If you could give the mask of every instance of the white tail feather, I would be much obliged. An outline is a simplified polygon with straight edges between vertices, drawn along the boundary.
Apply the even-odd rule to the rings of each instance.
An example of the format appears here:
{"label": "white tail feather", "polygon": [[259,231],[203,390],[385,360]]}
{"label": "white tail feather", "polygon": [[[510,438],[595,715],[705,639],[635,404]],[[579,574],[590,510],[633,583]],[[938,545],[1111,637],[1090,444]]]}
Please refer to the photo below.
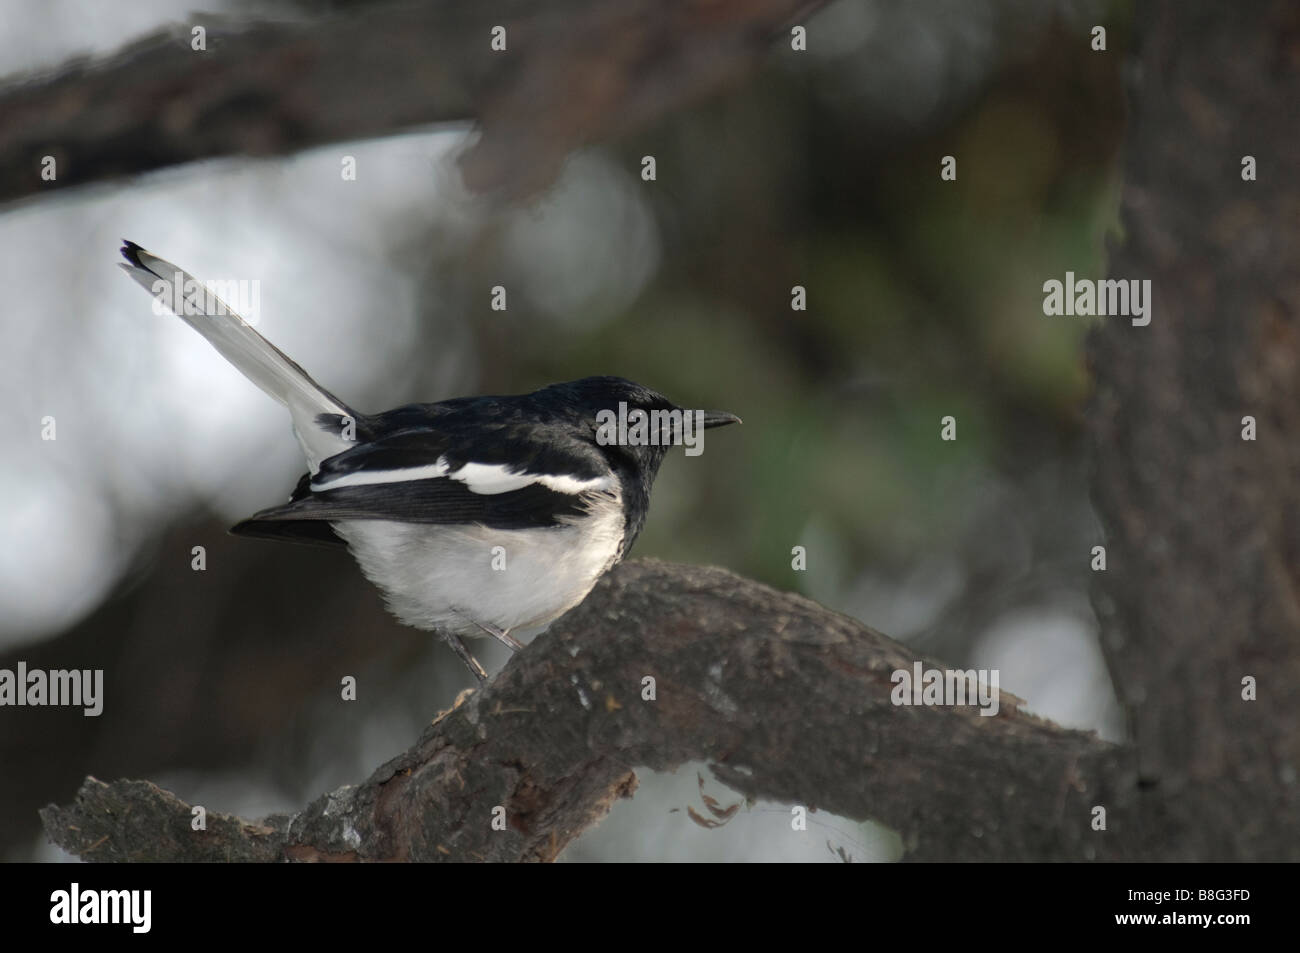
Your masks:
{"label": "white tail feather", "polygon": [[[197,331],[224,357],[256,385],[288,408],[294,423],[294,429],[314,475],[321,461],[353,446],[352,442],[320,426],[315,418],[321,414],[356,417],[348,407],[320,386],[295,362],[264,338],[226,304],[209,293],[203,284],[183,270],[128,241],[121,251],[128,262],[119,265],[129,276],[161,301],[165,306]],[[179,314],[174,306],[175,302],[183,302]]]}

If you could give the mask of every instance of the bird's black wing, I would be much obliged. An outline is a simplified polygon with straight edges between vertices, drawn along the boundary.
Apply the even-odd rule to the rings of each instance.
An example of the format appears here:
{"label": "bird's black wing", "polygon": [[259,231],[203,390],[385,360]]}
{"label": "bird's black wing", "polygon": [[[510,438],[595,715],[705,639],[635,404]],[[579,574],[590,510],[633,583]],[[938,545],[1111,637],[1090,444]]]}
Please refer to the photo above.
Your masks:
{"label": "bird's black wing", "polygon": [[417,405],[362,420],[366,432],[377,436],[322,462],[318,473],[302,477],[289,503],[262,511],[231,529],[235,534],[299,542],[343,545],[328,523],[335,521],[372,519],[431,524],[481,524],[492,528],[517,529],[559,525],[563,517],[576,517],[586,512],[590,491],[614,487],[616,480],[596,446],[559,426],[526,418],[512,405],[500,409],[486,397],[469,402],[455,401],[449,413],[442,405]]}
{"label": "bird's black wing", "polygon": [[310,474],[303,474],[288,504],[264,510],[232,527],[230,532],[236,535],[345,549],[347,543],[335,533],[328,522],[294,517],[285,518],[278,514],[289,510],[310,495]]}

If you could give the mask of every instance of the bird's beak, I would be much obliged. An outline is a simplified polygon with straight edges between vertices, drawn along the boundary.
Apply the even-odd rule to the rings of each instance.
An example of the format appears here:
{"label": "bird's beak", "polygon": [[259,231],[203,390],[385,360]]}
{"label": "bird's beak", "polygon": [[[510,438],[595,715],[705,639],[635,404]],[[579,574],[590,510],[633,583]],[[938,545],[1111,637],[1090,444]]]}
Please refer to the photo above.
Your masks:
{"label": "bird's beak", "polygon": [[740,417],[730,413],[724,412],[704,411],[703,426],[705,429],[723,426],[735,423],[736,424],[743,423]]}

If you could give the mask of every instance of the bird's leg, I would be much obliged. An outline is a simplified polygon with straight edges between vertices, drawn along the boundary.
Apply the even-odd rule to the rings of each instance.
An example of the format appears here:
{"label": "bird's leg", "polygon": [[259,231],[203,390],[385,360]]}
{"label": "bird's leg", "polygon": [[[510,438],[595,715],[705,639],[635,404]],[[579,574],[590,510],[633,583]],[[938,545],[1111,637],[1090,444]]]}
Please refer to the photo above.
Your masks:
{"label": "bird's leg", "polygon": [[469,651],[459,636],[450,632],[440,632],[441,636],[482,684],[487,681],[487,673],[480,664]]}
{"label": "bird's leg", "polygon": [[513,637],[506,631],[497,628],[489,624],[475,620],[475,623],[489,635],[501,642],[513,651],[518,651],[524,648],[523,644]]}

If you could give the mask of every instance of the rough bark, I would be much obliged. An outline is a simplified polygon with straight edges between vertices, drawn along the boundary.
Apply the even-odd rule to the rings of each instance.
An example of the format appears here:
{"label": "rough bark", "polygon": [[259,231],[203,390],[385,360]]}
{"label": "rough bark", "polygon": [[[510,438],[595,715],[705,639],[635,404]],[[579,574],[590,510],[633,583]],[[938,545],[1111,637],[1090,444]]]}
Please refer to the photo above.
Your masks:
{"label": "rough bark", "polygon": [[[1142,783],[1157,792],[1144,838],[1165,856],[1188,859],[1292,859],[1300,852],[1300,506],[1300,214],[1300,146],[1294,109],[1300,100],[1300,8],[1283,0],[1239,7],[1214,3],[1142,3],[1142,43],[1131,85],[1131,120],[1123,199],[1124,244],[1112,258],[1111,276],[1152,280],[1154,311],[1149,327],[1110,317],[1089,342],[1097,386],[1087,417],[1097,460],[1092,489],[1108,531],[1108,567],[1097,579],[1097,603],[1112,676],[1129,711]],[[1257,157],[1258,181],[1242,181],[1242,158]],[[1244,701],[1242,679],[1258,679],[1258,701]],[[1243,416],[1257,420],[1257,440],[1243,440]]]}
{"label": "rough bark", "polygon": [[[1065,730],[1026,713],[1005,692],[997,716],[981,716],[974,707],[898,707],[891,702],[891,672],[910,667],[917,656],[879,633],[797,595],[782,593],[718,569],[635,560],[610,573],[584,603],[514,659],[486,688],[465,696],[432,724],[414,746],[359,785],[327,793],[294,817],[254,822],[209,813],[207,832],[190,832],[190,806],[144,781],[86,782],[70,808],[47,807],[42,817],[54,842],[88,860],[549,860],[635,788],[635,768],[667,770],[689,761],[708,760],[721,780],[741,792],[857,818],[876,818],[901,831],[911,859],[1080,859],[1109,851],[1089,828],[1089,806],[1110,797],[1123,772],[1120,750],[1088,733]],[[493,829],[493,808],[503,808],[506,830]],[[643,699],[645,678],[655,679],[655,700]]]}

